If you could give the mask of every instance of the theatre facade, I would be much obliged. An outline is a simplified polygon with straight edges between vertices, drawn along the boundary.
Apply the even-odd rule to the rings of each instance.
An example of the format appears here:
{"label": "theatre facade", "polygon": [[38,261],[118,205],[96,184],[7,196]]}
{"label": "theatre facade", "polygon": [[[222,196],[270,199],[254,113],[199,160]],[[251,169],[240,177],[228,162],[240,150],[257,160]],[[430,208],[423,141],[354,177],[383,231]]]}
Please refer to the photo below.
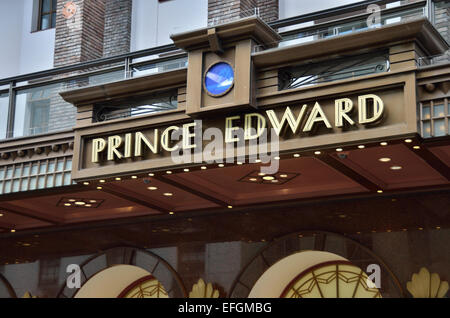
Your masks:
{"label": "theatre facade", "polygon": [[[187,67],[63,91],[59,96],[76,108],[76,125],[69,131],[4,141],[0,146],[0,213],[1,279],[4,296],[31,296],[46,297],[446,297],[450,278],[450,64],[432,64],[427,58],[445,53],[450,46],[429,20],[421,17],[358,32],[280,47],[280,33],[255,16],[172,36],[175,46],[187,54]],[[83,74],[71,78],[72,84],[83,84]]]}

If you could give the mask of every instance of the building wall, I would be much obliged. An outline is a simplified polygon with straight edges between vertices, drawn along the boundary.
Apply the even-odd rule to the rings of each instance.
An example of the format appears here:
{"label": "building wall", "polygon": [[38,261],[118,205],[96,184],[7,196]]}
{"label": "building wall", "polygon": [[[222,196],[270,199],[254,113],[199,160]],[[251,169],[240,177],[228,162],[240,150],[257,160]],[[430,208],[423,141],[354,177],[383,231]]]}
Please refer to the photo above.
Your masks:
{"label": "building wall", "polygon": [[299,0],[301,1],[283,0],[279,0],[279,18],[283,19],[299,15],[302,15],[314,12],[328,9],[332,8],[353,3],[361,2],[361,0],[331,0],[311,1]]}
{"label": "building wall", "polygon": [[0,28],[2,31],[2,47],[0,51],[0,60],[2,61],[0,71],[0,78],[4,78],[53,68],[53,58],[55,30],[51,29],[43,31],[34,32],[32,29],[33,13],[33,2],[37,0],[18,0],[12,1],[0,0]]}
{"label": "building wall", "polygon": [[262,19],[266,22],[270,22],[275,21],[279,19],[279,1],[277,0],[258,0],[257,7],[258,5],[259,10],[259,14]]}
{"label": "building wall", "polygon": [[[435,15],[434,22],[436,28],[449,44],[450,42],[450,1],[441,1],[436,3],[435,10]],[[447,60],[448,62],[450,59],[450,50],[448,50],[445,55],[436,58],[435,61],[440,62]]]}
{"label": "building wall", "polygon": [[131,34],[131,50],[134,51],[172,43],[169,35],[196,29],[202,28],[207,26],[207,15],[208,9],[207,0],[198,0],[194,1],[188,0],[174,0],[161,2],[157,0],[133,0]]}
{"label": "building wall", "polygon": [[23,1],[0,1],[0,28],[2,31],[2,43],[6,44],[8,45],[2,45],[2,49],[0,51],[0,60],[2,63],[0,70],[0,78],[13,76],[19,73],[20,59],[21,37],[19,36],[22,32],[23,8]]}
{"label": "building wall", "polygon": [[[77,0],[73,1],[77,7],[76,13],[71,19],[66,19],[62,13],[66,0],[58,0],[57,5],[56,31],[55,40],[54,67],[77,63],[102,57],[103,53],[104,20],[105,8],[105,0]],[[84,13],[89,12],[89,14]]]}
{"label": "building wall", "polygon": [[279,11],[278,0],[208,0],[208,25],[215,25],[229,22],[237,19],[255,15],[258,14],[265,22],[269,22],[277,20]]}
{"label": "building wall", "polygon": [[130,52],[131,29],[132,9],[132,0],[110,0],[106,1],[105,12],[105,20],[103,46],[103,56],[112,56]]}

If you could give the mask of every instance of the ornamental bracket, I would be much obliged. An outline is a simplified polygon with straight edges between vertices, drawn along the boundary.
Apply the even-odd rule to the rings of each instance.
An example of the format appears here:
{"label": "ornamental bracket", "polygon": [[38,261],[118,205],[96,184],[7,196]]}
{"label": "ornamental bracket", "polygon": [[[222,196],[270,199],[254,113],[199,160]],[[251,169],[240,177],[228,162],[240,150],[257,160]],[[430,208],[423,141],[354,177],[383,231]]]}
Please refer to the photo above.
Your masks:
{"label": "ornamental bracket", "polygon": [[207,34],[210,47],[211,51],[217,54],[221,54],[224,52],[223,50],[221,41],[218,36],[216,32],[216,28],[210,28],[207,30]]}

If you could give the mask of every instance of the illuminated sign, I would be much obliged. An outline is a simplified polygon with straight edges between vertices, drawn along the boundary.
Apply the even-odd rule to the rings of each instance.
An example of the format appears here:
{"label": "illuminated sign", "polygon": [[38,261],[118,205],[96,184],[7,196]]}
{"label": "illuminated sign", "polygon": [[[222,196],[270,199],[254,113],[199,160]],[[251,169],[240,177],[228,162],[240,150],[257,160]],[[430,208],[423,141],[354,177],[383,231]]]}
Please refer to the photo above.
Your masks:
{"label": "illuminated sign", "polygon": [[[252,112],[225,118],[223,127],[225,143],[233,143],[241,141],[241,139],[250,140],[259,138],[263,132],[272,129],[278,137],[290,130],[291,134],[313,133],[318,126],[330,129],[348,126],[375,124],[383,117],[384,109],[384,102],[380,97],[374,94],[358,96],[358,103],[357,108],[351,98],[342,98],[334,100],[334,119],[327,116],[319,102],[312,104],[303,104],[298,111],[290,107],[285,107],[284,112],[280,112],[280,108],[267,110],[263,113]],[[114,135],[104,138],[94,138],[92,142],[91,161],[97,163],[104,160],[110,161],[143,156],[145,151],[149,151],[155,155],[163,151],[169,152],[196,148],[196,144],[192,142],[196,135],[197,121],[178,126],[171,126],[163,128],[156,128],[145,132],[139,131],[122,135]],[[175,145],[171,135],[175,132],[182,137],[177,141]],[[244,131],[243,138],[236,134],[239,129]],[[351,116],[356,108],[358,113],[357,119]],[[242,127],[238,126],[238,122],[243,123]]]}

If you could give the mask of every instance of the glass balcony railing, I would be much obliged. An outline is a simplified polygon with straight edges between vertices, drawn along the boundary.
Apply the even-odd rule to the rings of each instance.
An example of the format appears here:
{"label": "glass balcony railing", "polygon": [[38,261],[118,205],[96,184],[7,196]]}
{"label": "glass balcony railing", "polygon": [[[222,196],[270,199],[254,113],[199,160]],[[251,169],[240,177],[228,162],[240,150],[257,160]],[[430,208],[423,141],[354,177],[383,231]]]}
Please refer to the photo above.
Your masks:
{"label": "glass balcony railing", "polygon": [[[147,50],[135,52],[116,57],[102,59],[17,77],[4,80],[0,80],[0,140],[38,135],[57,132],[71,129],[75,124],[76,108],[63,100],[59,93],[64,91],[87,87],[135,77],[154,74],[187,67],[187,57],[185,53],[177,49],[172,45]],[[129,114],[143,113],[134,111]]]}
{"label": "glass balcony railing", "polygon": [[280,33],[283,38],[278,46],[281,47],[323,39],[346,34],[358,32],[366,30],[409,20],[422,17],[426,17],[426,1],[421,1],[407,5],[409,6],[400,11],[397,7],[390,9],[384,9],[380,11],[379,20],[375,19],[371,19],[369,14],[361,14],[354,17],[344,19],[337,21],[323,22],[296,30],[292,30]]}

